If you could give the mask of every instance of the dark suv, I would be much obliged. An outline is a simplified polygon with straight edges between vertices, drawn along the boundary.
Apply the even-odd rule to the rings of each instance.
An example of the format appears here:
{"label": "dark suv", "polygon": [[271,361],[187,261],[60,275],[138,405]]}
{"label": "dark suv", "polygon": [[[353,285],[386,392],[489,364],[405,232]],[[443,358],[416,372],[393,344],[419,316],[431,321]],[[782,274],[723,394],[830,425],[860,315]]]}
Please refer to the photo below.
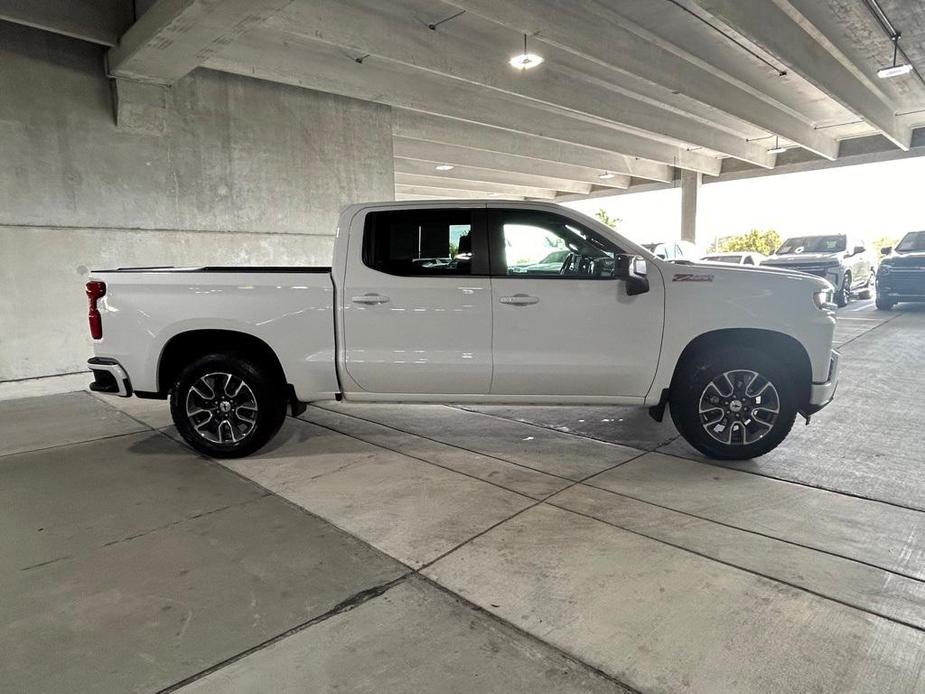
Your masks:
{"label": "dark suv", "polygon": [[888,247],[881,249],[882,253],[889,256],[882,260],[877,276],[877,294],[876,305],[879,310],[890,310],[895,303],[906,301],[925,302],[925,231],[908,232],[895,247]]}
{"label": "dark suv", "polygon": [[864,243],[842,235],[807,236],[788,238],[773,255],[762,262],[763,266],[787,268],[819,276],[828,280],[835,288],[834,300],[838,306],[845,306],[853,293],[860,298],[870,298],[876,279],[876,267]]}

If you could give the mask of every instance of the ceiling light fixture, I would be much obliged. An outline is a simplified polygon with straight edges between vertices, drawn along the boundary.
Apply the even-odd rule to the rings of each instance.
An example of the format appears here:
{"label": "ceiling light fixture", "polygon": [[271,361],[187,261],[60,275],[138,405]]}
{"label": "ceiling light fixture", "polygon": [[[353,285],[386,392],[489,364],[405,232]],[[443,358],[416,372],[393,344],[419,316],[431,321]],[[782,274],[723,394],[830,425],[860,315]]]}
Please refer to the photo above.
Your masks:
{"label": "ceiling light fixture", "polygon": [[488,197],[498,197],[502,195],[501,193],[497,192],[489,192],[488,195]]}
{"label": "ceiling light fixture", "polygon": [[894,47],[892,65],[881,68],[877,71],[877,76],[882,79],[892,78],[908,74],[912,71],[913,67],[910,63],[897,64],[898,53],[899,49],[899,41],[901,34],[897,32],[890,37]]}
{"label": "ceiling light fixture", "polygon": [[598,178],[603,180],[607,180],[611,179],[615,177],[615,174],[610,172],[602,172],[598,177]]}
{"label": "ceiling light fixture", "polygon": [[779,137],[775,134],[775,146],[769,149],[767,153],[774,154],[780,154],[786,152],[787,148],[780,145],[779,141]]}
{"label": "ceiling light fixture", "polygon": [[436,166],[435,165],[435,170],[440,171],[449,171],[454,169],[455,167],[453,165],[447,164],[441,164]]}
{"label": "ceiling light fixture", "polygon": [[511,66],[521,70],[525,70],[530,69],[539,65],[544,61],[544,58],[536,54],[528,52],[527,47],[527,34],[524,34],[524,46],[522,54],[511,57],[509,61]]}

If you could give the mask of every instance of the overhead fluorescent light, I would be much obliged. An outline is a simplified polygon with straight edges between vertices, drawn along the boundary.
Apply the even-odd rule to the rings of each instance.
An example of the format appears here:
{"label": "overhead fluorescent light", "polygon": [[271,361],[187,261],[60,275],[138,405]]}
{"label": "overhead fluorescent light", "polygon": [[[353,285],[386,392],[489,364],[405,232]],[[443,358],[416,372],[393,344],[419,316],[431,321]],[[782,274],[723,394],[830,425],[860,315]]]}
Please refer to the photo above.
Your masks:
{"label": "overhead fluorescent light", "polygon": [[454,169],[455,167],[453,165],[445,164],[441,164],[436,166],[435,165],[435,170],[440,171],[449,171]]}
{"label": "overhead fluorescent light", "polygon": [[[894,48],[893,53],[892,64],[886,67],[880,68],[877,73],[878,77],[882,79],[892,78],[908,74],[913,70],[913,66],[909,63],[898,64],[899,50],[899,42],[901,35],[899,32],[895,32],[890,36]],[[904,52],[902,57],[906,57]]]}
{"label": "overhead fluorescent light", "polygon": [[488,197],[500,197],[502,194],[498,192],[490,192],[486,195],[488,195]]}
{"label": "overhead fluorescent light", "polygon": [[511,57],[509,62],[511,66],[523,70],[534,68],[544,62],[544,58],[536,54],[530,53],[526,53]]}
{"label": "overhead fluorescent light", "polygon": [[615,177],[615,174],[610,172],[604,172],[599,175],[598,178],[603,180],[607,180],[611,179]]}
{"label": "overhead fluorescent light", "polygon": [[910,63],[904,63],[906,64],[895,65],[884,67],[878,70],[877,75],[880,79],[892,78],[908,74],[912,71],[913,67]]}
{"label": "overhead fluorescent light", "polygon": [[523,52],[510,58],[509,63],[511,66],[521,70],[526,70],[534,68],[544,62],[544,58],[527,50],[527,34],[524,34]]}

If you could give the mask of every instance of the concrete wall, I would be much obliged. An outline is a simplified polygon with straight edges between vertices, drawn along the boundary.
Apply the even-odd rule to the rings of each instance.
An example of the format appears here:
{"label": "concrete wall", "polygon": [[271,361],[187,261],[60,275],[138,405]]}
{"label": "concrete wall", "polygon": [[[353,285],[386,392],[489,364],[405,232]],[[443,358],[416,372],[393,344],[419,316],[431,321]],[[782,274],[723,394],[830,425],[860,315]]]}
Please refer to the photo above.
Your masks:
{"label": "concrete wall", "polygon": [[72,372],[82,368],[89,353],[83,287],[88,268],[155,264],[328,264],[338,207],[353,201],[393,197],[391,114],[386,106],[209,71],[198,70],[164,93],[162,132],[135,130],[115,125],[112,86],[103,73],[103,49],[80,41],[0,22],[0,287],[0,381]]}

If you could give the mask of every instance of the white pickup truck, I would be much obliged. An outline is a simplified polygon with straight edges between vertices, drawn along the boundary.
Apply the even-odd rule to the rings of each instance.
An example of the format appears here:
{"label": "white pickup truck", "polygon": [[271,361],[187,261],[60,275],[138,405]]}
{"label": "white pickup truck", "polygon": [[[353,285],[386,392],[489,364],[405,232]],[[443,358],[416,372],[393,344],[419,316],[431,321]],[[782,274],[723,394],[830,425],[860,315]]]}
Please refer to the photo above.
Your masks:
{"label": "white pickup truck", "polygon": [[251,454],[275,436],[289,408],[296,414],[315,401],[426,403],[604,404],[645,406],[659,422],[667,405],[679,433],[702,453],[720,459],[744,459],[767,453],[786,437],[798,412],[807,418],[831,400],[837,385],[839,356],[833,349],[832,287],[826,280],[791,271],[663,261],[594,219],[550,203],[447,201],[429,203],[368,203],[345,207],[339,219],[332,267],[263,267],[135,268],[92,272],[87,290],[95,356],[89,360],[94,391],[168,399],[178,431],[193,448],[213,457],[237,457]]}

